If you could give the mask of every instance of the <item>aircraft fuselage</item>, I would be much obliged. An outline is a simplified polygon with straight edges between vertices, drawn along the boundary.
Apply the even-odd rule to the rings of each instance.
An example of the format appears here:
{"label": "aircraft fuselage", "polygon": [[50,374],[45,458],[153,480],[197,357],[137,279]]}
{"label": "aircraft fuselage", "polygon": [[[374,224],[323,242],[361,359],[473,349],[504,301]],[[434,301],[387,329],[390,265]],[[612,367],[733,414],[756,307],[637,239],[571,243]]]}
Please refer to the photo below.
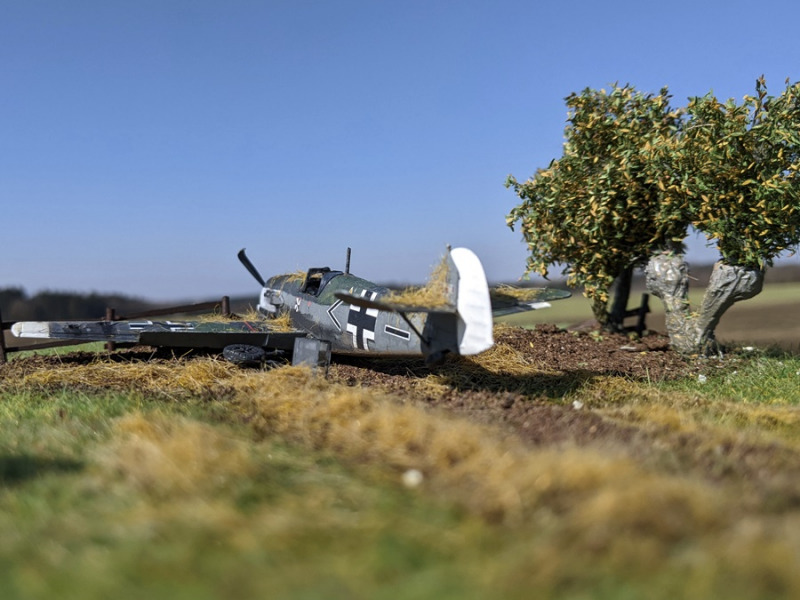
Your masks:
{"label": "aircraft fuselage", "polygon": [[[426,337],[426,326],[433,315],[429,313],[407,313],[406,317],[410,323],[400,314],[374,308],[358,307],[335,297],[336,292],[343,292],[375,301],[389,293],[389,289],[347,273],[322,269],[311,269],[307,275],[282,275],[270,278],[263,289],[259,304],[259,311],[267,317],[288,314],[294,328],[308,332],[310,336],[330,343],[332,352],[340,354],[366,354],[374,352],[393,355],[408,355],[429,354],[431,349],[420,336]],[[453,314],[440,314],[439,321],[456,320]]]}

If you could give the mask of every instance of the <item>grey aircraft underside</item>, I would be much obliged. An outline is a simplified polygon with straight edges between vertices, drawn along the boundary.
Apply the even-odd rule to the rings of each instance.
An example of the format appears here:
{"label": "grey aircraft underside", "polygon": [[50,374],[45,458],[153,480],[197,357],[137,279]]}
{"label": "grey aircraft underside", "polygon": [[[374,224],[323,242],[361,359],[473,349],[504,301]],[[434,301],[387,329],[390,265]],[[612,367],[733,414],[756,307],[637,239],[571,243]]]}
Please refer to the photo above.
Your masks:
{"label": "grey aircraft underside", "polygon": [[238,258],[262,287],[257,310],[263,319],[212,321],[74,321],[18,322],[11,327],[16,337],[90,341],[112,341],[119,344],[139,344],[165,347],[222,349],[225,357],[237,363],[259,363],[276,354],[282,354],[297,363],[319,364],[328,362],[331,354],[389,356],[424,356],[429,363],[439,363],[449,354],[472,355],[486,350],[493,345],[493,317],[548,306],[547,301],[568,297],[570,292],[554,289],[532,289],[522,297],[499,290],[489,290],[481,263],[475,254],[465,248],[448,249],[445,258],[445,284],[442,298],[431,306],[412,306],[392,301],[389,289],[345,272],[323,268],[313,268],[303,275],[280,275],[264,280],[242,250]]}

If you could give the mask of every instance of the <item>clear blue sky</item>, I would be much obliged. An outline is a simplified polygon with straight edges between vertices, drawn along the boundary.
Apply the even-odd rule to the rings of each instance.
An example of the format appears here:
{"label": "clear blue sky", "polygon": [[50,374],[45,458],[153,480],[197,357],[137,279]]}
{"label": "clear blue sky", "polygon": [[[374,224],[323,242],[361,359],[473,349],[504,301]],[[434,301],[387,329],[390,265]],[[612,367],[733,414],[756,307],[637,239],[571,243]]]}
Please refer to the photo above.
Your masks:
{"label": "clear blue sky", "polygon": [[509,172],[522,180],[560,154],[566,113],[563,97],[585,87],[600,88],[618,80],[649,92],[668,85],[677,105],[711,90],[725,99],[753,92],[756,77],[764,73],[771,90],[781,91],[785,79],[800,80],[799,4],[791,0],[740,1],[610,2],[303,0],[270,1],[142,0],[20,0],[0,3],[0,221],[3,225],[0,287],[19,285],[31,293],[45,289],[128,293],[156,299],[185,299],[257,293],[256,285],[235,258],[243,246],[265,275],[314,266],[343,267],[346,246],[353,247],[352,271],[373,280],[422,281],[447,244],[470,246],[481,257],[490,280],[514,280],[523,273],[526,253],[519,234],[505,227],[504,217],[517,198],[502,185]]}

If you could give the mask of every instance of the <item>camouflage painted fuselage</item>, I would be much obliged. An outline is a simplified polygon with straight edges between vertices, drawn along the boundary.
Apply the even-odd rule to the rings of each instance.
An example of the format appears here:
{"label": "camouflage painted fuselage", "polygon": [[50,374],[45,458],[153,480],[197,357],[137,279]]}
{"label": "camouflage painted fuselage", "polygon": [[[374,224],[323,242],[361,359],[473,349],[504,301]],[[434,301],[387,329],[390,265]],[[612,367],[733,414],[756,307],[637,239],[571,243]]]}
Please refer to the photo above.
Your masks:
{"label": "camouflage painted fuselage", "polygon": [[[287,313],[294,328],[308,333],[311,337],[329,342],[332,352],[340,354],[365,354],[373,352],[392,355],[427,355],[435,351],[453,351],[450,342],[436,348],[436,339],[454,340],[457,316],[452,310],[416,312],[410,311],[403,316],[399,313],[353,305],[335,297],[336,292],[343,292],[372,301],[378,301],[389,293],[389,289],[350,274],[324,269],[313,269],[304,277],[293,275],[282,275],[270,278],[262,291],[258,310],[269,319]],[[433,328],[449,330],[450,335],[444,336],[433,335]]]}

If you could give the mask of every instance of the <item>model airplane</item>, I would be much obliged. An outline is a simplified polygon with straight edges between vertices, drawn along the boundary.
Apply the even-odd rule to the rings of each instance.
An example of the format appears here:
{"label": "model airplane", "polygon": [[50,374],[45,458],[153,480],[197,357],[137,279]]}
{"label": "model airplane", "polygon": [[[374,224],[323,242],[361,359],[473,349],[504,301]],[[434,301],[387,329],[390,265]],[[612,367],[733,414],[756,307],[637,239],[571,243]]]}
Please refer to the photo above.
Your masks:
{"label": "model airplane", "polygon": [[222,349],[225,358],[239,364],[258,364],[276,356],[284,356],[296,364],[328,364],[331,354],[393,356],[423,355],[429,364],[441,363],[447,354],[472,355],[489,349],[493,344],[493,317],[548,306],[547,301],[569,297],[569,292],[553,289],[489,290],[483,268],[477,256],[466,248],[448,249],[444,259],[440,299],[425,305],[411,305],[392,295],[389,289],[349,274],[349,264],[344,272],[327,268],[311,268],[305,274],[276,276],[265,281],[242,249],[237,256],[262,288],[257,310],[263,318],[252,320],[186,321],[77,321],[17,322],[12,327],[13,336],[28,338],[48,338],[81,341],[112,341],[118,344],[137,344],[166,347]]}

